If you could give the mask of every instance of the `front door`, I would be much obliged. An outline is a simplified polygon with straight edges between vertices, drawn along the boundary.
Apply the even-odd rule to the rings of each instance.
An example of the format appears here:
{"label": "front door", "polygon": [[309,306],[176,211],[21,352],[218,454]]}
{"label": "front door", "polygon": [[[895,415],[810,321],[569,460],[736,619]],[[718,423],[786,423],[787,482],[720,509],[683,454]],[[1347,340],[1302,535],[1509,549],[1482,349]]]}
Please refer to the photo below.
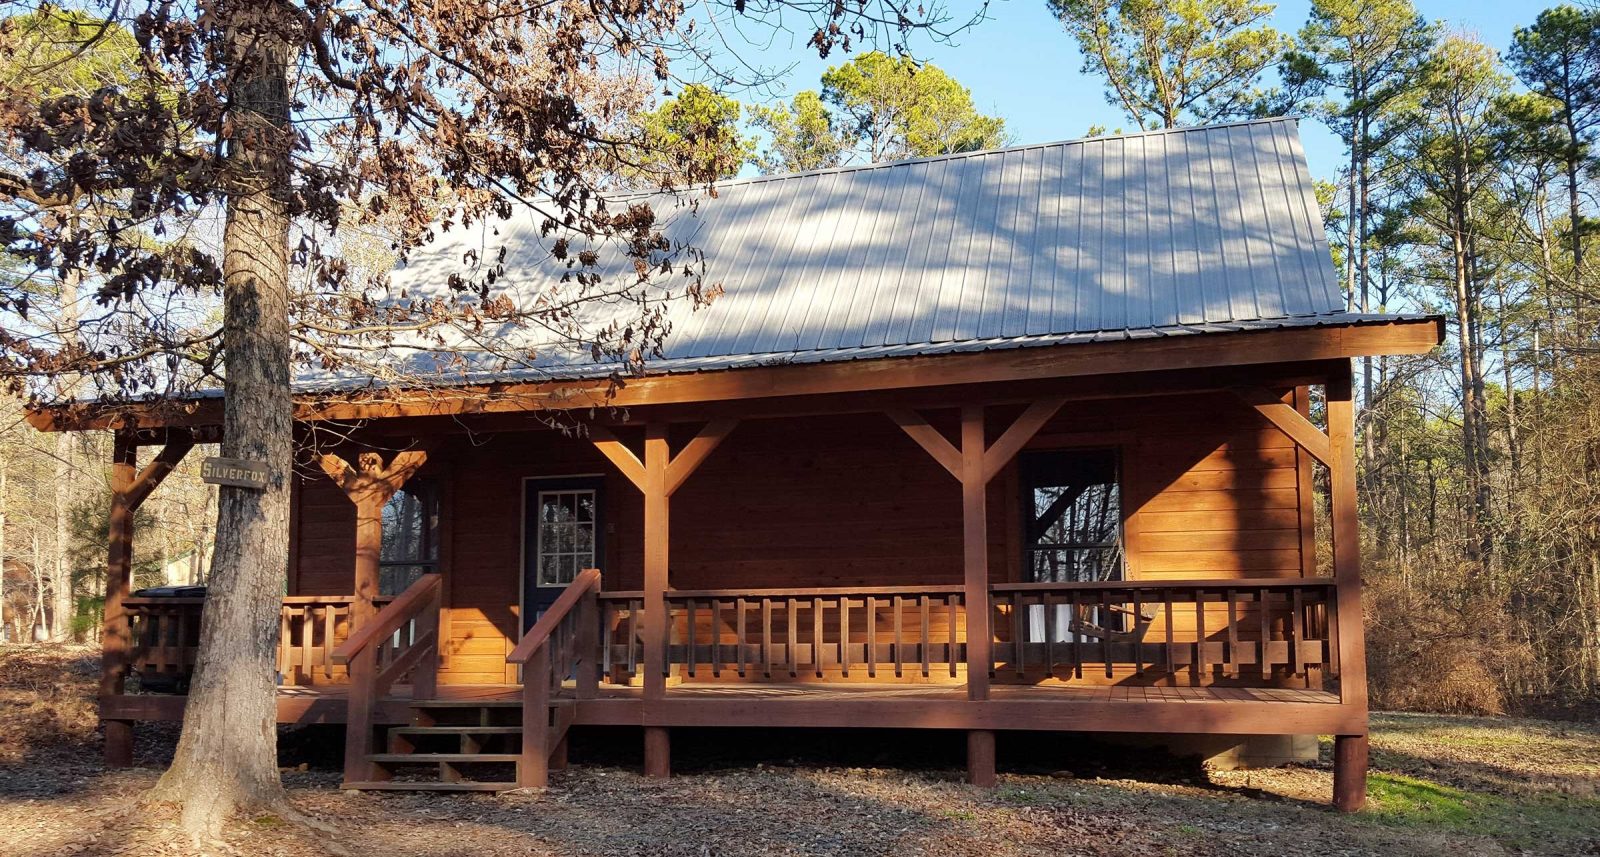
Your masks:
{"label": "front door", "polygon": [[599,568],[604,555],[602,546],[603,530],[601,497],[603,480],[600,476],[526,479],[524,509],[524,558],[522,608],[524,633],[575,578],[578,572],[587,568]]}

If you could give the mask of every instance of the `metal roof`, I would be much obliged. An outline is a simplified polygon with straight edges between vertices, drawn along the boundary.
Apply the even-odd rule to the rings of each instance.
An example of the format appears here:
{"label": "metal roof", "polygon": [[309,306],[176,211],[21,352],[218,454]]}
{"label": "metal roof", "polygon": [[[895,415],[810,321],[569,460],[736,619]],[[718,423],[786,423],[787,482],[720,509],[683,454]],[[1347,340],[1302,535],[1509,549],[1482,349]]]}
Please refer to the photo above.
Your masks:
{"label": "metal roof", "polygon": [[[1357,323],[1362,317],[1346,315],[1294,119],[1267,120],[1080,140],[721,183],[715,196],[650,196],[669,239],[705,252],[705,283],[722,285],[724,295],[695,313],[677,301],[665,360],[653,363],[655,371],[685,371],[779,362],[809,362],[1310,324]],[[447,232],[394,273],[393,284],[412,293],[439,292],[467,258],[492,259],[505,248],[505,272],[499,283],[514,298],[536,292],[560,275],[532,213]],[[585,355],[546,352],[538,360],[553,375],[587,374],[595,368]],[[531,369],[484,362],[472,374],[522,374]]]}

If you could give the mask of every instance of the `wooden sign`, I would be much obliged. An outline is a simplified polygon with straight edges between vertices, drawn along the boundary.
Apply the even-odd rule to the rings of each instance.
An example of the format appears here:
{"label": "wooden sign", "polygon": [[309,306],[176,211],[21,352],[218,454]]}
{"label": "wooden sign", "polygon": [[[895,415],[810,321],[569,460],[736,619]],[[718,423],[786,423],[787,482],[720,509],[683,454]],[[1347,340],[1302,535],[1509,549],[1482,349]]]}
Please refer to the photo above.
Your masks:
{"label": "wooden sign", "polygon": [[201,478],[206,483],[232,486],[256,490],[263,490],[269,485],[270,477],[268,465],[264,462],[218,457],[209,457],[203,460],[201,470]]}

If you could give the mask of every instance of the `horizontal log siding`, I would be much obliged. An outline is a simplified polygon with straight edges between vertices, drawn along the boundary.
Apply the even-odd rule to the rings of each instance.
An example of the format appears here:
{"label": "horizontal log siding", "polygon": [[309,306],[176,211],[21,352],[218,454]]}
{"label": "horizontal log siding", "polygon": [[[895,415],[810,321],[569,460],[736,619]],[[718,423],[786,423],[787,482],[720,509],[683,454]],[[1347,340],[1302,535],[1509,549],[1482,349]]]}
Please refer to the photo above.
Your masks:
{"label": "horizontal log siding", "polygon": [[[671,585],[676,589],[960,584],[962,577],[959,485],[885,416],[862,414],[743,422],[672,498]],[[1301,570],[1300,496],[1295,449],[1287,436],[1229,396],[1197,395],[1160,399],[1069,403],[1029,447],[1121,446],[1131,577],[1157,579],[1300,576]],[[632,590],[642,587],[642,497],[587,441],[548,431],[500,434],[471,444],[456,436],[431,456],[454,483],[445,524],[452,527],[453,560],[445,567],[449,634],[441,683],[492,683],[515,680],[503,661],[517,638],[523,477],[604,473],[606,477],[605,589]],[[296,591],[305,595],[349,592],[353,549],[353,508],[324,478],[300,483]],[[1021,570],[1016,479],[1010,468],[990,488],[991,577],[998,582],[1016,579]],[[1174,617],[1174,633],[1193,635],[1193,614]],[[1208,611],[1207,630],[1223,629],[1221,607]],[[930,413],[933,422],[954,438],[954,423]],[[1015,415],[993,408],[997,425]]]}

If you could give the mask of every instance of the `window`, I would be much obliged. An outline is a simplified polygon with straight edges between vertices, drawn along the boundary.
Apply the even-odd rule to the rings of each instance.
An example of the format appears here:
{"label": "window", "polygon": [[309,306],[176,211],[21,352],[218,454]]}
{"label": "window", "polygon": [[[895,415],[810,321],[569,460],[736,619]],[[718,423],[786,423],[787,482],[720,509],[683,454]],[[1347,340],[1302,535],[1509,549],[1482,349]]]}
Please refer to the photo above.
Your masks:
{"label": "window", "polygon": [[429,482],[414,479],[391,497],[382,509],[382,540],[380,556],[380,594],[396,595],[404,591],[423,574],[438,571],[438,548],[437,541],[439,514],[437,493]]}
{"label": "window", "polygon": [[1023,487],[1024,579],[1037,582],[1088,582],[1121,579],[1123,575],[1122,514],[1117,454],[1111,450],[1073,450],[1031,453],[1020,459],[1020,471]]}
{"label": "window", "polygon": [[596,566],[596,490],[583,488],[538,491],[537,587],[563,586],[572,582],[579,570]]}

